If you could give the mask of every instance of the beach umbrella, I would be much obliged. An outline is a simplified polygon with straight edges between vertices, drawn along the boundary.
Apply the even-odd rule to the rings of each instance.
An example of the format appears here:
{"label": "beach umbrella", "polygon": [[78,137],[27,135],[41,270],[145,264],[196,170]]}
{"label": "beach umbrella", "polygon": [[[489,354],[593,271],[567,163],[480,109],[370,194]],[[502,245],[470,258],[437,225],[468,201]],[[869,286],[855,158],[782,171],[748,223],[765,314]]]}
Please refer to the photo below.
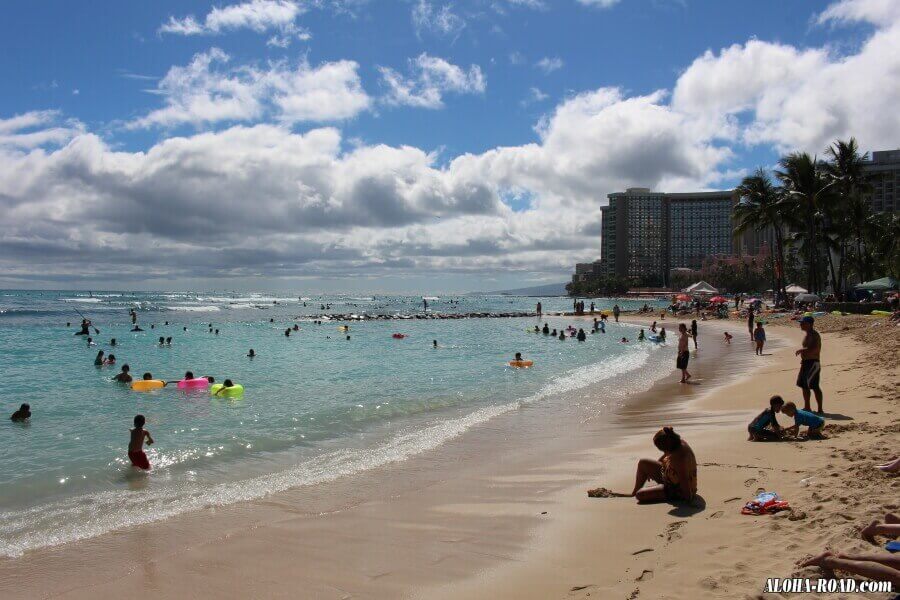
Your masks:
{"label": "beach umbrella", "polygon": [[801,302],[816,302],[820,299],[817,295],[808,293],[798,294],[795,298],[796,301]]}
{"label": "beach umbrella", "polygon": [[794,284],[790,284],[785,288],[786,293],[791,294],[803,294],[808,293],[808,290],[798,285]]}
{"label": "beach umbrella", "polygon": [[862,283],[855,286],[856,290],[875,291],[885,291],[898,289],[900,286],[896,280],[891,277],[884,277],[884,278]]}
{"label": "beach umbrella", "polygon": [[686,294],[680,294],[676,296],[676,300],[681,301],[690,301],[692,297]]}
{"label": "beach umbrella", "polygon": [[726,303],[727,301],[726,297],[720,296],[715,296],[708,301],[711,303]]}

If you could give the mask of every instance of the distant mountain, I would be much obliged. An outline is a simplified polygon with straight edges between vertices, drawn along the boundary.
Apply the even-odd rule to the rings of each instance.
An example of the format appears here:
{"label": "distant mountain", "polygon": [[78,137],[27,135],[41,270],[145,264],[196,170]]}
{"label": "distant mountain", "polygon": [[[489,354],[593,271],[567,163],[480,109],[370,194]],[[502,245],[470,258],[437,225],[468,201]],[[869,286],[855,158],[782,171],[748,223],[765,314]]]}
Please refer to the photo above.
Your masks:
{"label": "distant mountain", "polygon": [[565,287],[566,283],[559,283],[557,284],[549,284],[537,286],[513,289],[488,292],[482,292],[489,294],[520,295],[518,296],[563,296],[567,295]]}

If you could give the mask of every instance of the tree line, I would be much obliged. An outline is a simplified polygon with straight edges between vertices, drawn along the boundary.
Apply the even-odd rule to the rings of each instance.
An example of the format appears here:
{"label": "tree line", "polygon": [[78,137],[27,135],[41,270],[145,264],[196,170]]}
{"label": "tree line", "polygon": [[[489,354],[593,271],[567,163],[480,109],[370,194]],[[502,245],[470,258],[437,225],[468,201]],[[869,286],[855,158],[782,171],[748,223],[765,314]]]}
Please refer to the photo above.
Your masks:
{"label": "tree line", "polygon": [[786,272],[795,271],[797,265],[785,263],[795,254],[803,266],[800,271],[810,292],[820,293],[826,290],[829,282],[834,293],[839,299],[847,299],[853,281],[866,281],[886,275],[900,278],[900,215],[895,212],[874,213],[869,200],[872,186],[865,171],[868,154],[861,154],[855,138],[845,141],[837,140],[827,150],[822,160],[804,152],[794,152],[781,157],[772,177],[763,167],[743,179],[737,190],[741,200],[734,209],[736,235],[748,230],[772,231],[774,235],[773,261],[775,289],[785,298]]}

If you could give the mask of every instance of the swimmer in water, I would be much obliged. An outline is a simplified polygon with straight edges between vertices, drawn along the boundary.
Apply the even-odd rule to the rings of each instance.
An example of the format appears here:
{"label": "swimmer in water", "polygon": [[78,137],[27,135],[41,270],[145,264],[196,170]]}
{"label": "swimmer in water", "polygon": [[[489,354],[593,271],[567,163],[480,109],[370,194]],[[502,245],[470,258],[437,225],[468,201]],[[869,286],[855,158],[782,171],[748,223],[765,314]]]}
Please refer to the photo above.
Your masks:
{"label": "swimmer in water", "polygon": [[92,337],[88,337],[87,340],[87,344],[89,347],[92,346],[96,345],[93,341]]}
{"label": "swimmer in water", "polygon": [[724,339],[726,343],[726,344],[730,345],[731,341],[733,337],[731,334],[726,331],[725,333],[724,331]]}
{"label": "swimmer in water", "polygon": [[255,358],[256,354],[254,350],[254,349],[251,348],[248,353],[247,356],[247,357],[251,358]]}
{"label": "swimmer in water", "polygon": [[622,337],[624,338],[621,338],[620,343],[629,343],[628,339],[626,337]]}
{"label": "swimmer in water", "polygon": [[438,348],[438,344],[437,340],[433,340],[433,348]]}
{"label": "swimmer in water", "polygon": [[166,340],[166,344],[167,346],[171,346],[172,342],[172,337],[167,337]]}
{"label": "swimmer in water", "polygon": [[117,345],[117,341],[116,338],[112,338],[110,341],[110,346],[114,347]]}
{"label": "swimmer in water", "polygon": [[193,372],[189,371],[187,371],[184,376],[184,380],[190,380],[194,379],[194,375]]}
{"label": "swimmer in water", "polygon": [[579,329],[578,332],[577,337],[578,342],[582,342],[586,341],[586,335],[583,329]]}
{"label": "swimmer in water", "polygon": [[143,428],[145,424],[145,417],[137,414],[134,418],[134,429],[130,429],[130,440],[128,450],[128,456],[133,466],[145,470],[150,470],[151,466],[148,458],[143,449],[143,445],[146,439],[147,446],[151,445],[155,442],[149,432]]}
{"label": "swimmer in water", "polygon": [[520,362],[523,360],[521,352],[516,352],[515,355],[514,361],[516,362]]}
{"label": "swimmer in water", "polygon": [[542,332],[544,335],[548,335],[550,332],[549,326],[546,322],[543,327]]}
{"label": "swimmer in water", "polygon": [[14,422],[23,422],[31,417],[30,405],[27,403],[23,403],[18,410],[11,415],[10,420]]}
{"label": "swimmer in water", "polygon": [[126,364],[121,367],[121,372],[114,377],[113,380],[120,383],[130,383],[133,379],[129,372],[130,370],[130,366]]}
{"label": "swimmer in water", "polygon": [[644,329],[642,328],[639,333],[638,337],[638,341],[644,341],[646,336],[645,335]]}
{"label": "swimmer in water", "polygon": [[565,341],[566,337],[565,338],[565,333],[564,331],[560,331],[558,340],[559,339],[561,341]]}
{"label": "swimmer in water", "polygon": [[146,381],[152,380],[153,378],[151,373],[149,372],[145,372],[143,375],[142,379]]}
{"label": "swimmer in water", "polygon": [[105,365],[115,365],[116,363],[116,358],[114,354],[109,354],[104,362]]}
{"label": "swimmer in water", "polygon": [[222,387],[216,391],[214,395],[219,395],[228,389],[234,387],[233,381],[229,379],[225,379],[224,382],[223,387]]}
{"label": "swimmer in water", "polygon": [[165,345],[165,339],[162,335],[158,340],[158,345],[161,346]]}
{"label": "swimmer in water", "polygon": [[94,364],[96,366],[102,366],[104,363],[104,351],[100,350],[97,355],[95,359]]}

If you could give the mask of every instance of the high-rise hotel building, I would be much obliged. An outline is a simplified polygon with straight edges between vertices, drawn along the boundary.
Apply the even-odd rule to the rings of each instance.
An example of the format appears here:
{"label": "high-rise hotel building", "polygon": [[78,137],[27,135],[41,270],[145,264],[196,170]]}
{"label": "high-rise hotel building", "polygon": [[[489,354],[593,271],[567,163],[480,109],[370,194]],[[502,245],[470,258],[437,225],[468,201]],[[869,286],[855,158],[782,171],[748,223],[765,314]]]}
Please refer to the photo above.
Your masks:
{"label": "high-rise hotel building", "polygon": [[[630,188],[623,192],[608,194],[609,205],[601,208],[602,218],[601,261],[591,265],[590,272],[600,275],[623,277],[642,285],[663,286],[668,284],[670,270],[676,268],[700,269],[705,258],[715,256],[729,256],[739,252],[734,238],[732,210],[738,199],[734,191],[677,193],[654,192],[646,188]],[[582,264],[581,273],[589,270]]]}
{"label": "high-rise hotel building", "polygon": [[900,210],[900,149],[896,150],[882,151],[873,152],[870,160],[864,163],[863,169],[872,188],[869,200],[872,209],[876,212],[888,212]]}

